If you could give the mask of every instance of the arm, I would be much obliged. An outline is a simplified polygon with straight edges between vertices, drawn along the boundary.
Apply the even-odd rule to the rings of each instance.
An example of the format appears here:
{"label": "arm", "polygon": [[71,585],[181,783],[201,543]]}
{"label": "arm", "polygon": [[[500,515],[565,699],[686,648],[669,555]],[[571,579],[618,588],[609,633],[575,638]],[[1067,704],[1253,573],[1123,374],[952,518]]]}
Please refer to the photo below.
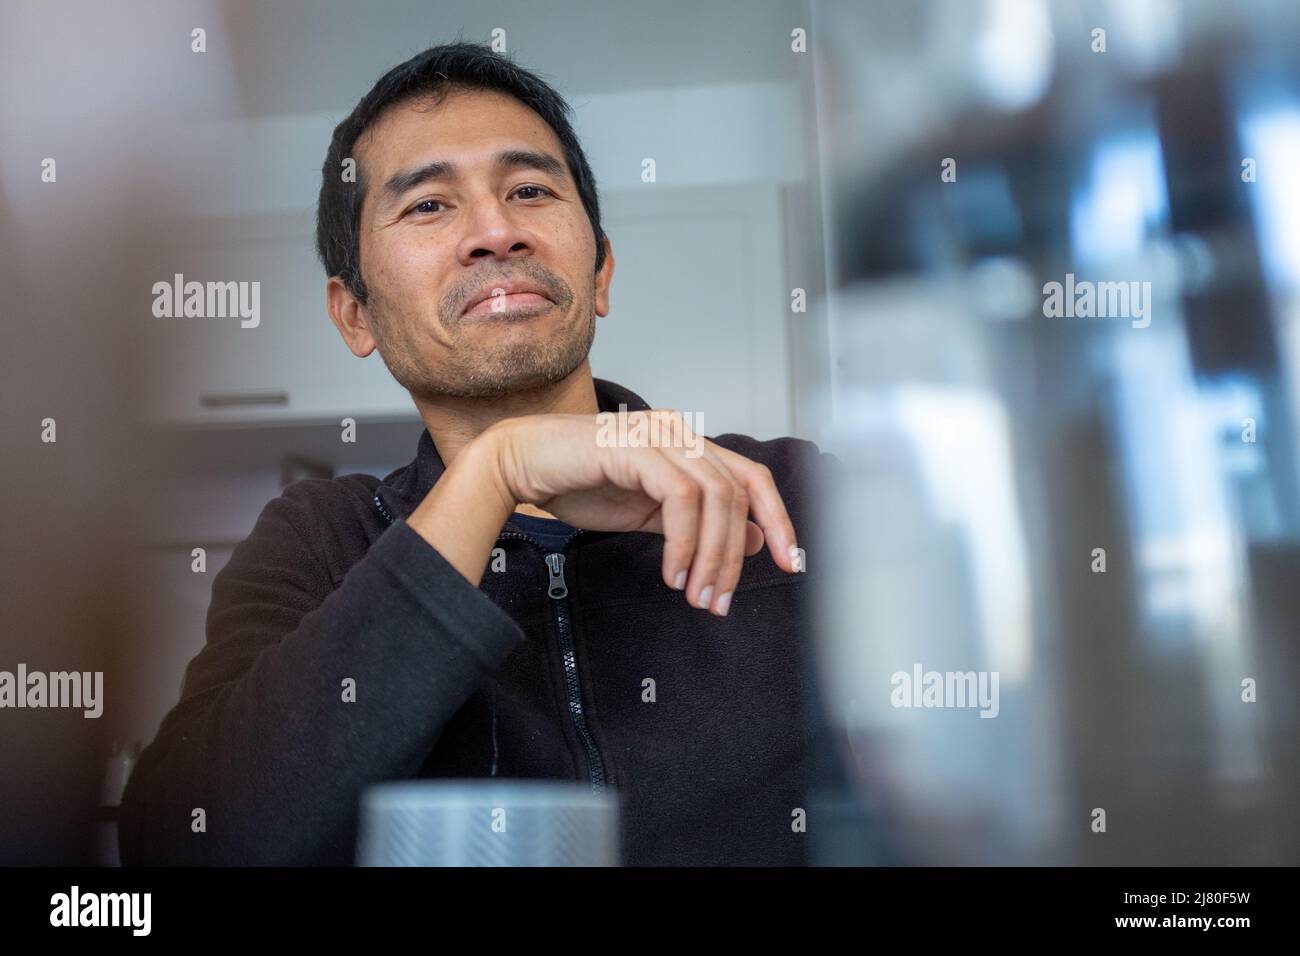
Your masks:
{"label": "arm", "polygon": [[[119,830],[122,861],[131,864],[351,864],[361,791],[379,780],[416,776],[443,725],[524,636],[514,620],[475,586],[511,508],[503,496],[482,493],[492,482],[467,446],[408,521],[399,521],[384,533],[337,587],[310,545],[315,535],[308,483],[293,484],[264,508],[252,532],[215,579],[207,620],[208,646],[188,665],[182,699],[165,718],[155,740],[143,751],[123,797]],[[343,701],[343,679],[355,679],[356,702]],[[206,833],[192,830],[196,807],[206,813]]]}
{"label": "arm", "polygon": [[492,442],[498,431],[490,429],[479,438],[467,444],[455,458],[445,474],[408,518],[407,523],[473,585],[478,586],[499,532],[519,503],[506,487],[502,479],[497,446]]}

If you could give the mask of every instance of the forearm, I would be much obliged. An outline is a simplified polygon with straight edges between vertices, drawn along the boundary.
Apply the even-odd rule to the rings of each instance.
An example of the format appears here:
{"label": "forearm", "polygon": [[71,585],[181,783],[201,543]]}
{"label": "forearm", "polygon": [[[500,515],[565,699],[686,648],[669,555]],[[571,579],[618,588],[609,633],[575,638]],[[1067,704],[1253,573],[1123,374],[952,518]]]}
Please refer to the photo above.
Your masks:
{"label": "forearm", "polygon": [[187,669],[183,696],[140,759],[124,794],[119,831],[124,864],[309,864],[349,862],[360,794],[371,782],[415,776],[444,725],[524,635],[516,623],[403,521],[386,531],[335,590],[294,525],[308,523],[312,511],[303,507],[306,483],[299,483],[266,508],[255,529],[218,575],[208,619],[209,643]]}
{"label": "forearm", "polygon": [[467,444],[456,456],[444,474],[406,520],[410,527],[434,548],[474,586],[478,586],[501,529],[515,508],[516,502],[505,487],[498,464],[495,433],[487,432]]}

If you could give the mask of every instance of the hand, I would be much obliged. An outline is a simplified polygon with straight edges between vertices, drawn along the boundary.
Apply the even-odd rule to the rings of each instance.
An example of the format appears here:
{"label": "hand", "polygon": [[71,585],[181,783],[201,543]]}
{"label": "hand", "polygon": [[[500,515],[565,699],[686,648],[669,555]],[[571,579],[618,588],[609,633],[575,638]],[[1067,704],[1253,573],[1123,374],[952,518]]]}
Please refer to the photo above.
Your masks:
{"label": "hand", "polygon": [[765,539],[774,561],[785,571],[794,572],[795,531],[768,468],[692,433],[679,413],[659,408],[650,412],[605,413],[626,415],[630,431],[636,415],[654,418],[655,434],[682,438],[672,446],[612,447],[599,441],[603,429],[598,416],[565,414],[530,415],[499,421],[480,436],[494,450],[503,489],[517,503],[530,503],[577,527],[598,531],[635,531],[661,533],[665,538],[662,574],[666,585],[684,591],[691,604],[725,616],[746,556],[760,551]]}

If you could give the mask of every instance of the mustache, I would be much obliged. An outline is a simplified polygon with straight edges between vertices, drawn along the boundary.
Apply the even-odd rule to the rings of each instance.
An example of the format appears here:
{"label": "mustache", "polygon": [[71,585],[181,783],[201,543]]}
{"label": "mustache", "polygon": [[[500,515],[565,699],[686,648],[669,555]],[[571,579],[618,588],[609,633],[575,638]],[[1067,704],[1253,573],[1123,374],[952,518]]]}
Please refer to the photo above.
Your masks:
{"label": "mustache", "polygon": [[518,280],[533,283],[546,291],[547,298],[560,307],[567,307],[571,304],[573,296],[567,285],[557,276],[540,266],[517,266],[508,271],[500,270],[487,271],[475,275],[471,281],[467,281],[450,296],[444,309],[446,315],[460,317],[470,302],[480,294],[483,288]]}

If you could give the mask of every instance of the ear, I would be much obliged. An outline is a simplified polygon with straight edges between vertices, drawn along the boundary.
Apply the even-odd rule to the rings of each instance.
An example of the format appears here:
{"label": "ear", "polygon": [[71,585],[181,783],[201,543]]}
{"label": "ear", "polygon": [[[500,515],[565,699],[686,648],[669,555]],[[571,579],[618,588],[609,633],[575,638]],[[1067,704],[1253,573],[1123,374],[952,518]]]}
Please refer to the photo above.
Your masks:
{"label": "ear", "polygon": [[377,341],[371,331],[366,309],[352,294],[341,279],[337,276],[328,278],[326,293],[329,316],[353,354],[359,357],[367,357],[376,349]]}
{"label": "ear", "polygon": [[595,313],[603,318],[609,311],[609,289],[615,265],[612,246],[607,235],[603,240],[605,252],[605,259],[595,278]]}

